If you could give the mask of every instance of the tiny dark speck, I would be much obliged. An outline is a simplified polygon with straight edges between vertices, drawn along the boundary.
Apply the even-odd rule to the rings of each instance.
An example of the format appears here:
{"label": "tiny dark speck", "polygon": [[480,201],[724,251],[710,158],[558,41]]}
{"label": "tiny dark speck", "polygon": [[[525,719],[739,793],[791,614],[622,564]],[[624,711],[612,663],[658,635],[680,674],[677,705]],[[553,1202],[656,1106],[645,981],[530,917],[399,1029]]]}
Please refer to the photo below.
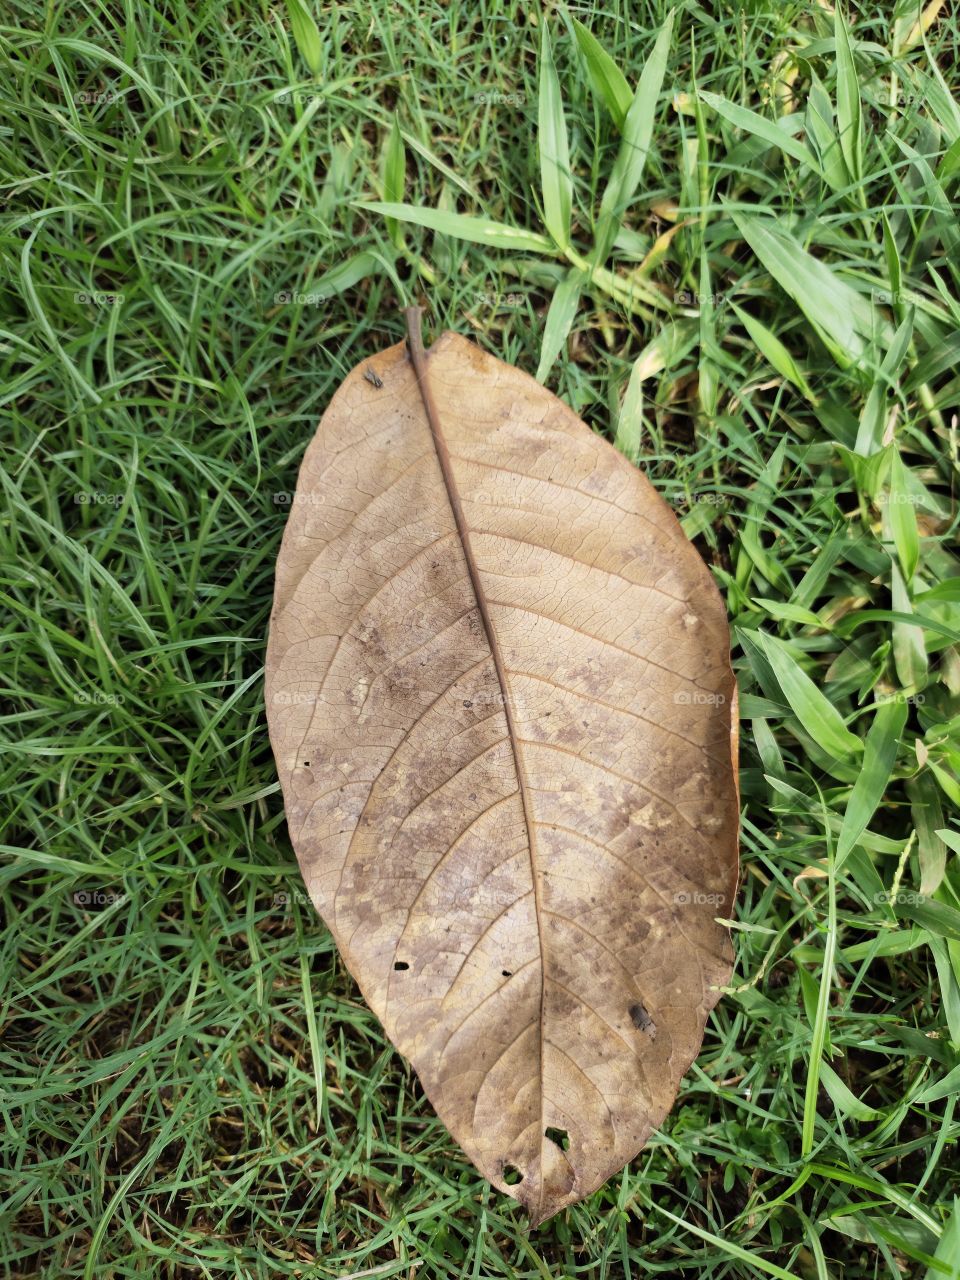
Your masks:
{"label": "tiny dark speck", "polygon": [[630,1006],[628,1013],[635,1027],[640,1030],[645,1031],[653,1037],[656,1035],[656,1028],[654,1022],[643,1005],[639,1002]]}
{"label": "tiny dark speck", "polygon": [[466,708],[470,708],[473,706],[473,702],[470,700],[463,700],[463,706]]}

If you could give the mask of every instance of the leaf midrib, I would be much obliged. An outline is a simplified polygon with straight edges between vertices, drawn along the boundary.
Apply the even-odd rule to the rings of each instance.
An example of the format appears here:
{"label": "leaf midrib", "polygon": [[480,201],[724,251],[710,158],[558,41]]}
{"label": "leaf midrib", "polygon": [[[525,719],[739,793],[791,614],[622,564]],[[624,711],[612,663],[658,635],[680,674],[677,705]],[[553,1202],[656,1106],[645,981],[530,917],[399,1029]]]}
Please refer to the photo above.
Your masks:
{"label": "leaf midrib", "polygon": [[541,890],[537,870],[535,825],[524,764],[519,747],[519,737],[514,722],[506,670],[470,540],[470,535],[450,457],[427,374],[427,353],[423,347],[420,325],[420,307],[408,307],[405,312],[408,329],[407,346],[451,509],[499,684],[525,821],[536,916],[540,963],[539,1033],[538,1037],[540,1118],[539,1128],[538,1211],[542,1208],[544,1186],[543,1165],[544,1131],[544,1065],[545,951],[543,938]]}

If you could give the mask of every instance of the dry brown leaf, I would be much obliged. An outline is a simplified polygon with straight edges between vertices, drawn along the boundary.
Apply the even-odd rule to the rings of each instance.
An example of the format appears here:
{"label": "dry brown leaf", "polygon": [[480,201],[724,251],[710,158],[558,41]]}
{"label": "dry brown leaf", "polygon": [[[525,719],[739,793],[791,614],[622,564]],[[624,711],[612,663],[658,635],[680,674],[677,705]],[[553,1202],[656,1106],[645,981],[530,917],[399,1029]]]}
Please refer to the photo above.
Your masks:
{"label": "dry brown leaf", "polygon": [[827,878],[829,874],[828,868],[824,865],[819,863],[809,865],[802,869],[800,873],[794,877],[792,884],[795,891],[801,881],[810,878],[814,879]]}
{"label": "dry brown leaf", "polygon": [[535,380],[448,331],[423,353],[417,315],[413,337],[356,366],[335,395],[304,458],[280,553],[266,671],[268,716],[290,830],[309,892],[371,1008],[414,1068],[440,1117],[485,1178],[523,1203],[535,1225],[595,1190],[637,1153],[668,1112],[731,967],[730,937],[715,918],[731,916],[737,876],[736,706],[725,611],[713,580],[668,507],[640,472]]}

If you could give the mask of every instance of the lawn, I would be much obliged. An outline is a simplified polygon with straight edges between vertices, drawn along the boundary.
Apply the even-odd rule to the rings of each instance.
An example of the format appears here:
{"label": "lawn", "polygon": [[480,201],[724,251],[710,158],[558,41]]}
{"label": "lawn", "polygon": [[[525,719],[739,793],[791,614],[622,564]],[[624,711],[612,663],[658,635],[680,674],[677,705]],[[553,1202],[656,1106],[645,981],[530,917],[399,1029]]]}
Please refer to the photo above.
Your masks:
{"label": "lawn", "polygon": [[[960,682],[958,177],[960,19],[953,5],[781,3],[561,5],[288,3],[8,0],[0,17],[2,521],[2,964],[0,1261],[10,1277],[191,1279],[366,1276],[440,1278],[788,1277],[803,1280],[960,1277]],[[427,340],[450,328],[539,378],[647,473],[711,568],[728,607],[741,710],[742,881],[732,926],[737,966],[670,1117],[635,1160],[590,1198],[531,1231],[519,1206],[486,1183],[452,1141],[361,997],[304,891],[287,831],[264,715],[263,667],[274,567],[302,453],[334,391],[355,363],[402,338],[404,305],[423,304]]]}

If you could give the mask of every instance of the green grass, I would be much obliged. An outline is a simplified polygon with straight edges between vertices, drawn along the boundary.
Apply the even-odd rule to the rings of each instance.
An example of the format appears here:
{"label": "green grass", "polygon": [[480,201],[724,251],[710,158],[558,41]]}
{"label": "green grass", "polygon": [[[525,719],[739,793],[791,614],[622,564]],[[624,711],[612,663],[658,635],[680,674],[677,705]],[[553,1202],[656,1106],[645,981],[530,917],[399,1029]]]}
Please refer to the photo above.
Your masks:
{"label": "green grass", "polygon": [[[916,7],[850,9],[842,26],[820,5],[758,0],[741,7],[678,6],[662,75],[633,120],[626,109],[667,14],[662,0],[548,13],[517,3],[300,7],[294,40],[288,11],[253,2],[65,4],[10,0],[2,12],[2,320],[3,864],[0,1258],[8,1275],[66,1277],[551,1277],[934,1277],[960,1274],[956,1096],[960,1080],[960,563],[957,540],[960,289],[954,205],[960,168],[960,109],[954,100],[960,21],[947,5],[919,40]],[[453,1145],[363,1003],[300,887],[263,720],[262,667],[274,563],[300,456],[332,392],[353,364],[402,335],[401,305],[425,298],[429,329],[455,328],[543,379],[597,429],[641,462],[712,566],[730,607],[742,708],[743,878],[734,933],[738,966],[671,1117],[639,1157],[593,1197],[529,1234],[515,1203],[490,1189]],[[360,206],[381,202],[483,217],[527,234],[480,245]],[[578,17],[627,77],[593,85],[570,16]],[[650,125],[651,147],[631,192],[618,149]]]}

